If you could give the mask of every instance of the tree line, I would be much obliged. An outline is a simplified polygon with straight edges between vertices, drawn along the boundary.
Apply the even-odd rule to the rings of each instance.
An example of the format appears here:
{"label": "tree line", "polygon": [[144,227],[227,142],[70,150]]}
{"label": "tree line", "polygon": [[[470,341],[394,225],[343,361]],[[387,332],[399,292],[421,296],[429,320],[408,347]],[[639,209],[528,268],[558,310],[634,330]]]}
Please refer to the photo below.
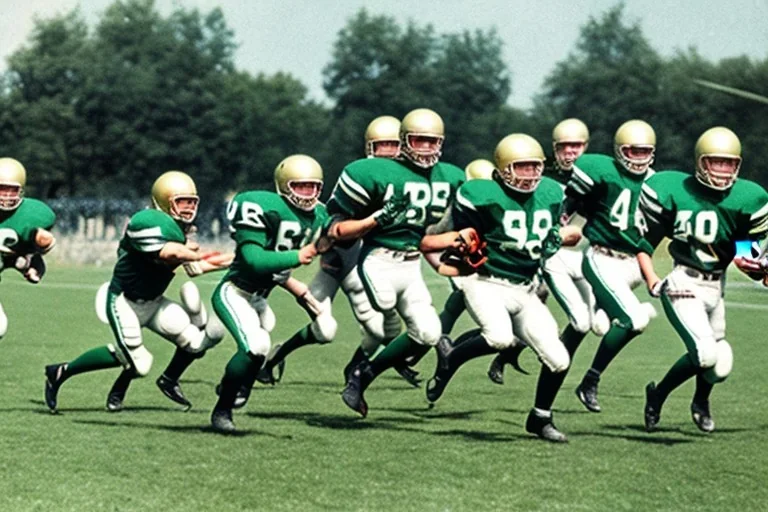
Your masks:
{"label": "tree line", "polygon": [[768,57],[758,61],[742,55],[712,63],[692,48],[665,59],[649,43],[638,24],[627,21],[622,3],[587,21],[570,56],[554,65],[528,111],[508,105],[513,73],[504,63],[502,51],[527,51],[523,48],[505,48],[495,28],[440,34],[430,25],[398,24],[393,17],[358,11],[338,34],[330,59],[323,71],[323,85],[331,106],[309,99],[307,88],[299,79],[286,73],[252,75],[235,67],[236,38],[218,7],[208,12],[178,7],[166,18],[157,11],[153,0],[116,0],[91,30],[78,10],[37,21],[26,45],[11,55],[0,83],[0,154],[15,157],[28,166],[31,193],[39,197],[143,197],[158,173],[177,168],[193,174],[204,197],[220,200],[231,192],[248,188],[271,188],[273,167],[286,155],[299,152],[313,155],[324,168],[330,185],[346,163],[362,155],[364,130],[368,122],[383,113],[401,117],[411,109],[426,106],[442,114],[447,127],[444,159],[461,166],[478,157],[490,158],[497,140],[514,131],[533,134],[548,148],[552,127],[564,117],[580,117],[592,129],[590,151],[611,153],[613,132],[625,119],[642,118],[656,128],[658,142],[656,168],[693,169],[693,144],[700,133],[712,125],[727,125],[740,136],[744,146],[743,175],[767,186],[768,176],[759,165],[768,159],[768,123],[763,122],[768,106],[697,85],[696,78],[760,93],[768,81]]}

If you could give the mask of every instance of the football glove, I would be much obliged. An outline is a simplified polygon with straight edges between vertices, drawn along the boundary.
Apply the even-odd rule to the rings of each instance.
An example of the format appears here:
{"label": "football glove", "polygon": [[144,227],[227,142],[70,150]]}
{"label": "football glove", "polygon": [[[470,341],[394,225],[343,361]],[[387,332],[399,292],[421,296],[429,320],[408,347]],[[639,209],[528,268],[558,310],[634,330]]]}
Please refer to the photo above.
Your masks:
{"label": "football glove", "polygon": [[458,267],[465,265],[474,271],[481,267],[488,260],[487,255],[485,250],[487,243],[481,239],[476,230],[472,226],[459,231],[456,239],[457,245],[446,250],[441,257],[441,262]]}
{"label": "football glove", "polygon": [[383,208],[374,213],[374,217],[379,227],[383,228],[395,225],[400,224],[406,221],[409,210],[410,202],[408,196],[392,196],[387,202]]}

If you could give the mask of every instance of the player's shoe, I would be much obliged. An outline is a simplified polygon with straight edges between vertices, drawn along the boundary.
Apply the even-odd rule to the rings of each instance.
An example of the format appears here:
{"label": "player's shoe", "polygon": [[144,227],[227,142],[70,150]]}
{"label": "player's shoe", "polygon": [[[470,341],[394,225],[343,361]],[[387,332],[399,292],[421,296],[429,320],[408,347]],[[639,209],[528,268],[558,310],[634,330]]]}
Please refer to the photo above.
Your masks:
{"label": "player's shoe", "polygon": [[[286,363],[283,358],[276,366],[272,367],[271,371],[267,369],[266,365],[261,368],[258,373],[256,379],[259,382],[266,385],[270,385],[274,386],[275,384],[280,382],[284,373]],[[282,345],[277,343],[272,350],[271,353],[276,353]]]}
{"label": "player's shoe", "polygon": [[[250,389],[245,386],[241,386],[236,395],[233,405],[232,405],[234,409],[238,409],[243,407],[246,405],[250,395]],[[221,391],[221,385],[220,383],[216,385],[215,390],[216,395],[219,396]]]}
{"label": "player's shoe", "polygon": [[442,336],[438,342],[436,347],[437,353],[437,364],[435,373],[432,379],[427,383],[426,396],[430,404],[434,404],[441,396],[454,373],[449,362],[449,358],[450,354],[453,349],[450,339],[446,336]]}
{"label": "player's shoe", "polygon": [[502,355],[499,354],[494,357],[489,366],[487,373],[488,377],[494,384],[504,385],[504,366],[505,362]]}
{"label": "player's shoe", "polygon": [[417,388],[420,387],[421,381],[419,377],[419,372],[411,368],[405,364],[400,364],[394,367],[394,369],[398,374],[412,386]]}
{"label": "player's shoe", "polygon": [[542,439],[556,443],[564,443],[568,442],[567,436],[558,430],[555,426],[551,417],[544,417],[537,414],[535,410],[531,409],[527,418],[525,427],[526,431],[537,436]]}
{"label": "player's shoe", "polygon": [[701,431],[709,433],[715,430],[715,424],[709,410],[709,401],[697,402],[695,401],[691,403],[691,413],[693,421]]}
{"label": "player's shoe", "polygon": [[236,428],[232,418],[232,409],[219,409],[215,408],[212,413],[211,418],[211,424],[214,431],[224,434],[231,434],[236,432]]}
{"label": "player's shoe", "polygon": [[646,398],[644,410],[644,416],[645,430],[648,432],[653,432],[656,428],[660,420],[660,415],[663,402],[662,402],[660,398],[654,382],[650,382],[645,389]]}
{"label": "player's shoe", "polygon": [[589,411],[597,413],[601,412],[601,407],[597,399],[599,378],[595,378],[588,373],[576,389],[575,392],[577,396],[582,403]]}
{"label": "player's shoe", "polygon": [[185,407],[185,410],[189,410],[192,406],[191,402],[186,398],[181,389],[178,381],[172,380],[168,378],[163,374],[161,374],[156,381],[156,384],[162,393],[171,400]]}
{"label": "player's shoe", "polygon": [[363,417],[367,417],[368,406],[364,398],[364,391],[366,387],[366,381],[369,382],[374,378],[369,362],[365,361],[358,364],[351,373],[342,394],[342,400],[348,407],[357,412]]}
{"label": "player's shoe", "polygon": [[60,385],[64,382],[63,373],[67,363],[56,364],[45,366],[46,383],[45,381],[45,401],[51,413],[57,413],[57,396]]}
{"label": "player's shoe", "polygon": [[107,399],[106,406],[107,411],[112,412],[118,412],[123,410],[123,404],[125,396],[125,391],[111,391],[108,395]]}

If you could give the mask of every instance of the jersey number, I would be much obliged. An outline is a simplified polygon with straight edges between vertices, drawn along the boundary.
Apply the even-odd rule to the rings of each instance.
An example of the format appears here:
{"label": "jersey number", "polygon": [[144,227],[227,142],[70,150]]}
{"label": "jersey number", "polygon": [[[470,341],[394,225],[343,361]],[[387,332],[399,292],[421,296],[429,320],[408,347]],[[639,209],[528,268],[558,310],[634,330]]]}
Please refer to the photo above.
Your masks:
{"label": "jersey number", "polygon": [[531,259],[535,260],[541,258],[541,247],[542,243],[547,236],[552,227],[552,217],[550,212],[546,210],[538,210],[533,213],[532,227],[531,230],[537,238],[528,240],[529,233],[527,226],[527,215],[526,211],[514,210],[512,211],[505,211],[503,221],[504,233],[512,241],[502,243],[501,248],[505,250],[512,250],[520,252],[527,252]]}
{"label": "jersey number", "polygon": [[[414,225],[423,226],[427,219],[427,212],[432,209],[436,217],[442,216],[447,205],[450,194],[450,184],[445,182],[422,183],[416,182],[405,182],[403,190],[405,195],[409,195],[410,203],[409,211],[407,215],[407,223]],[[390,184],[385,195],[385,201],[394,194],[394,187]]]}
{"label": "jersey number", "polygon": [[691,243],[696,247],[696,255],[702,263],[712,263],[720,261],[710,245],[715,241],[718,229],[718,219],[715,211],[703,211],[697,212],[695,216],[693,211],[687,210],[679,210],[677,214],[674,227],[674,238],[681,241]]}
{"label": "jersey number", "polygon": [[[632,198],[630,189],[623,189],[619,195],[611,208],[609,216],[609,221],[612,226],[617,227],[620,231],[624,231],[628,229],[630,225],[630,209]],[[634,225],[643,235],[647,230],[645,219],[640,211],[636,209],[634,217]]]}

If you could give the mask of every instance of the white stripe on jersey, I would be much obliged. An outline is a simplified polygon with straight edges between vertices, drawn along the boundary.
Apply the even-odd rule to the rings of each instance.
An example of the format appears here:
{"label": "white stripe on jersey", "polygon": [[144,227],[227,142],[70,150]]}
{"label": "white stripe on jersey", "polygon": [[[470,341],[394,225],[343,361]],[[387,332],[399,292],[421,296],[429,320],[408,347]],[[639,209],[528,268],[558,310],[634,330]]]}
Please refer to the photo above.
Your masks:
{"label": "white stripe on jersey", "polygon": [[363,187],[352,179],[346,172],[342,172],[339,181],[341,181],[346,185],[353,190],[360,196],[366,200],[366,204],[371,200],[370,196],[364,187]]}
{"label": "white stripe on jersey", "polygon": [[749,232],[751,234],[757,234],[762,233],[768,230],[768,203],[758,211],[751,215],[750,219],[751,223],[751,228]]}
{"label": "white stripe on jersey", "polygon": [[476,211],[476,207],[467,199],[461,194],[461,190],[459,189],[456,194],[456,203],[460,206],[471,210]]}
{"label": "white stripe on jersey", "polygon": [[160,226],[154,226],[156,227],[147,228],[139,230],[126,230],[126,234],[131,238],[139,238],[158,237],[162,237],[162,231]]}
{"label": "white stripe on jersey", "polygon": [[360,196],[340,179],[337,183],[337,189],[340,189],[344,195],[348,197],[361,205],[366,206],[369,204],[364,198]]}

